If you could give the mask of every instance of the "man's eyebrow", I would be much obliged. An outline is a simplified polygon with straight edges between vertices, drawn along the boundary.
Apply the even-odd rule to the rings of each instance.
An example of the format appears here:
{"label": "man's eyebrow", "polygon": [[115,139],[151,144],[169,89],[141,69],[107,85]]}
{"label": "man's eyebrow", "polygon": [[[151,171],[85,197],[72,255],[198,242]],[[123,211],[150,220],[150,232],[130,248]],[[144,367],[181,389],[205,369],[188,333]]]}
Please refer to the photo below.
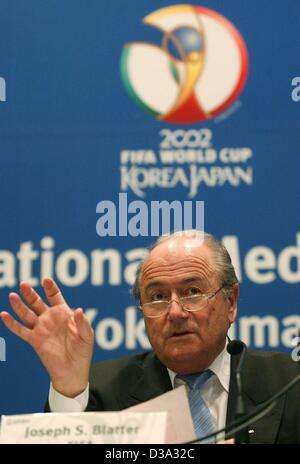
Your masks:
{"label": "man's eyebrow", "polygon": [[184,279],[181,283],[185,284],[197,282],[201,283],[203,279],[202,279],[199,277],[189,277],[191,278]]}
{"label": "man's eyebrow", "polygon": [[[199,277],[190,277],[186,279],[185,279],[179,283],[179,285],[193,283],[198,282],[196,283],[201,283],[202,279]],[[145,286],[144,289],[146,291],[154,287],[159,286],[166,286],[166,283],[158,280],[150,283]]]}
{"label": "man's eyebrow", "polygon": [[165,284],[163,282],[159,281],[154,281],[150,283],[145,286],[144,289],[146,291],[152,288],[153,287],[159,286],[160,285],[164,286]]}

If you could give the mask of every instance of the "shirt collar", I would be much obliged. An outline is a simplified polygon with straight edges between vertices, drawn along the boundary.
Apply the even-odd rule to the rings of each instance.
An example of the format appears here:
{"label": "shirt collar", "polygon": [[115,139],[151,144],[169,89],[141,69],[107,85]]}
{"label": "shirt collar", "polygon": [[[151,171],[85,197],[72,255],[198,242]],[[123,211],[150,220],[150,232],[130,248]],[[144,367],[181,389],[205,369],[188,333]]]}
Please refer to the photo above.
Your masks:
{"label": "shirt collar", "polygon": [[[230,356],[226,349],[227,343],[223,350],[211,364],[208,368],[213,372],[219,381],[223,388],[227,393],[229,392],[230,376]],[[173,388],[174,388],[174,384],[176,373],[168,368],[168,371]]]}

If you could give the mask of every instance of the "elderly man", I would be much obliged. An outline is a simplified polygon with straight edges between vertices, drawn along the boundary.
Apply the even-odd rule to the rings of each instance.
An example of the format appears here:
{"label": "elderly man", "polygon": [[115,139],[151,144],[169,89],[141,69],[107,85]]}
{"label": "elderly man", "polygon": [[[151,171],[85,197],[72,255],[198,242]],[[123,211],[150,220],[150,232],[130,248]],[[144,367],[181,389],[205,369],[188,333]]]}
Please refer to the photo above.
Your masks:
{"label": "elderly man", "polygon": [[[228,252],[219,241],[209,234],[202,234],[195,231],[189,234],[176,233],[159,239],[140,266],[133,291],[143,312],[147,333],[154,351],[146,353],[98,363],[91,367],[93,347],[93,331],[81,308],[71,311],[54,281],[48,278],[42,280],[48,304],[26,283],[21,283],[20,291],[24,301],[15,293],[10,293],[10,302],[13,309],[23,323],[18,322],[5,312],[0,313],[4,324],[15,334],[32,345],[48,372],[51,379],[49,398],[49,410],[57,412],[121,410],[160,395],[181,383],[189,385],[190,391],[195,387],[189,383],[190,379],[203,377],[197,393],[206,412],[206,432],[223,427],[234,418],[236,394],[235,380],[236,356],[230,357],[226,349],[227,332],[236,317],[239,286]],[[287,355],[271,353],[252,353],[247,354],[243,371],[245,399],[249,411],[273,395],[298,373],[299,368]],[[299,425],[299,387],[295,386],[280,400],[272,411],[253,425],[250,441],[254,443],[298,443],[300,438]]]}

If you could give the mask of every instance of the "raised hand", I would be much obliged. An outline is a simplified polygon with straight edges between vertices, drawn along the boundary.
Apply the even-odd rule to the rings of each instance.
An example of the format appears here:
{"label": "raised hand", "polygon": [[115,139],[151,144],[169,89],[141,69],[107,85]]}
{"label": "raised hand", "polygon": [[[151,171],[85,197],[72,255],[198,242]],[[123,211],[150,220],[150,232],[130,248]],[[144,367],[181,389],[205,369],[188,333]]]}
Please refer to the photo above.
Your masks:
{"label": "raised hand", "polygon": [[69,307],[55,282],[49,278],[44,278],[42,283],[46,296],[48,304],[44,302],[34,289],[26,282],[20,283],[20,292],[25,304],[17,293],[10,293],[9,297],[11,306],[23,324],[19,323],[8,312],[1,312],[0,317],[8,329],[33,347],[48,372],[55,390],[68,397],[75,397],[85,389],[88,383],[89,371],[92,357],[94,338],[93,331],[87,318],[80,307],[74,311]]}

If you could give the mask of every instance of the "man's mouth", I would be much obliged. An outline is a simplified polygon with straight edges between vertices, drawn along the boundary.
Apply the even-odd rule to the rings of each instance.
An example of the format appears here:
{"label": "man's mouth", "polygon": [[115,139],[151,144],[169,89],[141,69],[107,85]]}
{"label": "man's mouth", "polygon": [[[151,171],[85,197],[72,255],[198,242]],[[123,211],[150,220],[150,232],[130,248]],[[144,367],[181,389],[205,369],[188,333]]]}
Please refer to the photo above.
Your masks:
{"label": "man's mouth", "polygon": [[186,336],[193,334],[193,332],[191,331],[187,331],[189,330],[184,331],[180,330],[182,331],[174,331],[171,336],[172,337],[178,337],[178,338]]}

